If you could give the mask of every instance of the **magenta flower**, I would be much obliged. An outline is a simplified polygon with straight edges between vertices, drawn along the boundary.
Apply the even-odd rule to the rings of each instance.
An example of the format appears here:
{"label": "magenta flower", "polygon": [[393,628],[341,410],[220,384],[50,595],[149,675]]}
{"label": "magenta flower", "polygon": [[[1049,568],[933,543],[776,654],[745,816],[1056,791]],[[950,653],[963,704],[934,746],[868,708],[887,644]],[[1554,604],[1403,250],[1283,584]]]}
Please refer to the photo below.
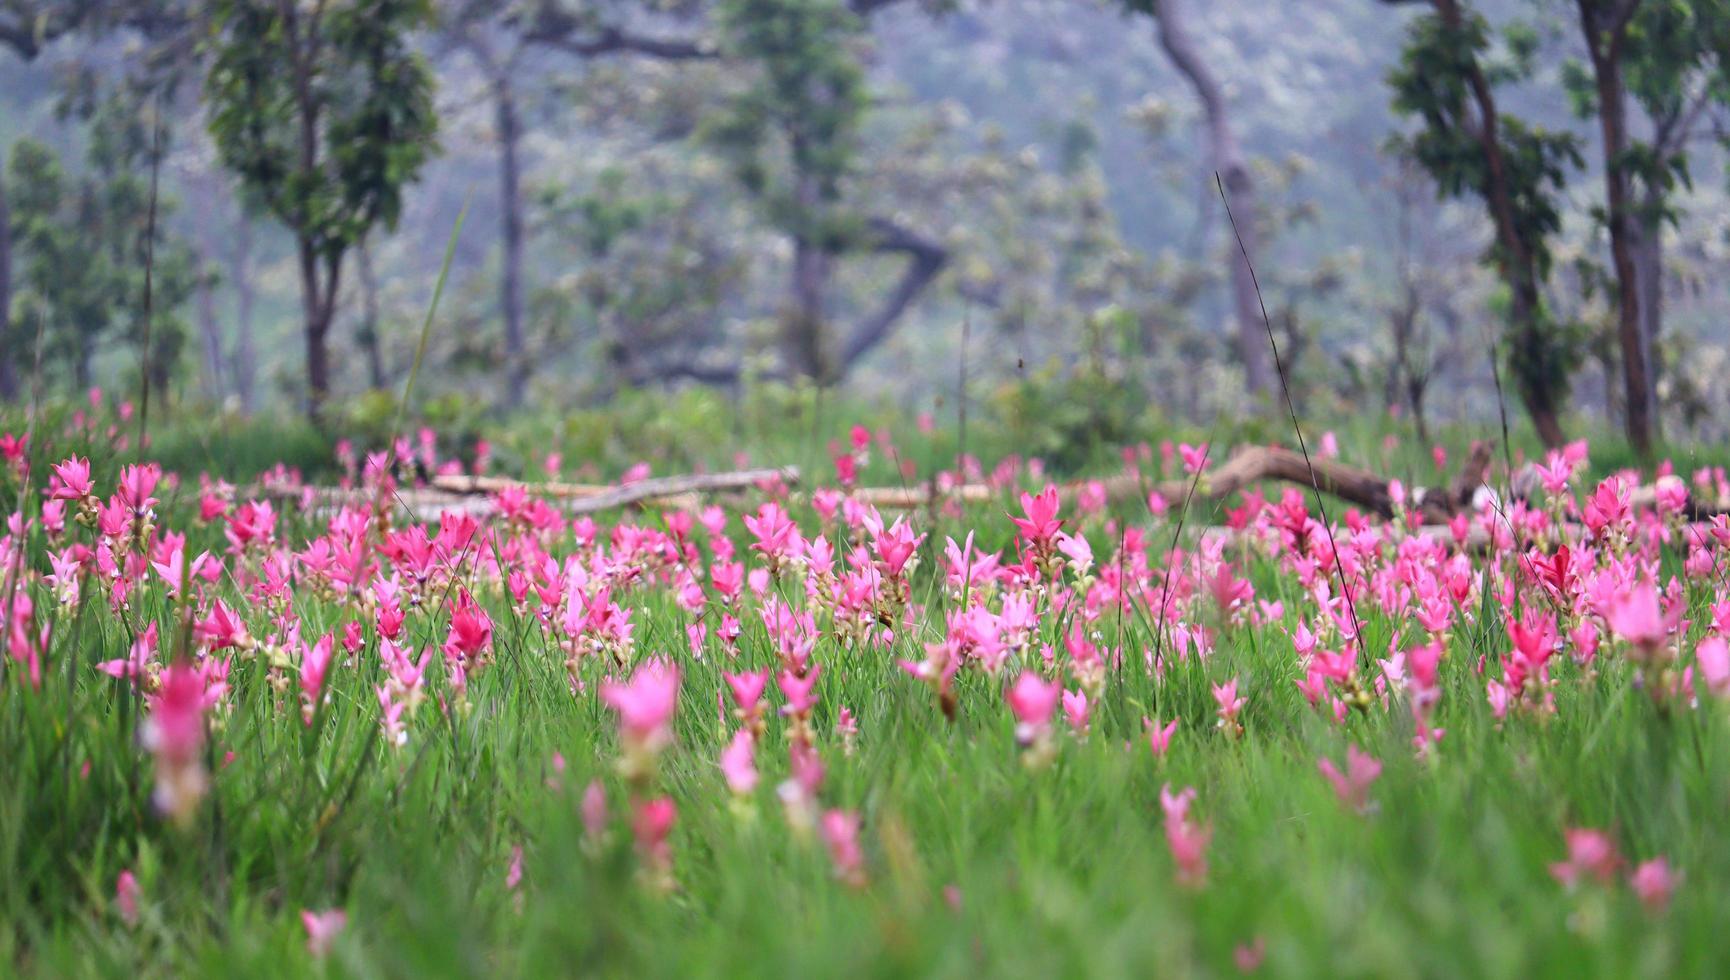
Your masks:
{"label": "magenta flower", "polygon": [[142,730],[142,742],[156,759],[156,785],[153,798],[159,810],[182,822],[189,820],[207,790],[207,780],[200,756],[204,741],[205,679],[196,668],[175,663],[164,671],[159,692],[153,702],[151,713]]}
{"label": "magenta flower", "polygon": [[1080,690],[1073,691],[1063,690],[1062,695],[1062,706],[1069,724],[1077,734],[1085,734],[1089,726],[1091,706],[1085,692]]}
{"label": "magenta flower", "polygon": [[136,926],[140,917],[140,909],[139,904],[141,891],[136,879],[131,870],[123,870],[117,878],[115,908],[123,923],[130,927]]}
{"label": "magenta flower", "polygon": [[1550,865],[1550,873],[1565,886],[1573,889],[1582,879],[1591,878],[1605,884],[1613,881],[1622,861],[1614,843],[1606,833],[1592,829],[1572,828],[1565,831],[1568,853],[1567,860]]}
{"label": "magenta flower", "polygon": [[678,669],[665,661],[657,659],[648,662],[638,669],[626,685],[607,680],[600,685],[600,699],[619,714],[621,732],[626,741],[638,748],[652,753],[657,752],[672,740],[671,722],[676,712],[680,678]]}
{"label": "magenta flower", "polygon": [[1019,499],[1025,516],[1020,518],[1010,517],[1021,537],[1037,549],[1048,548],[1064,522],[1058,519],[1059,501],[1057,487],[1048,484],[1038,496],[1024,492]]}
{"label": "magenta flower", "polygon": [[1347,769],[1343,774],[1331,759],[1324,757],[1318,760],[1318,768],[1333,787],[1340,800],[1359,813],[1367,812],[1369,807],[1368,790],[1382,772],[1382,763],[1353,745],[1347,745]]}
{"label": "magenta flower", "polygon": [[1636,867],[1629,880],[1630,886],[1645,907],[1652,912],[1662,911],[1668,904],[1683,875],[1670,867],[1666,859],[1660,856],[1643,862]]}
{"label": "magenta flower", "polygon": [[1017,739],[1024,745],[1031,744],[1037,736],[1045,731],[1059,703],[1062,689],[1055,684],[1045,681],[1032,671],[1024,671],[1006,692],[1005,697],[1018,723],[1016,729]]}
{"label": "magenta flower", "polygon": [[1164,757],[1169,750],[1172,739],[1179,725],[1179,719],[1174,718],[1162,728],[1157,719],[1151,720],[1144,718],[1143,722],[1151,750],[1156,759]]}
{"label": "magenta flower", "polygon": [[94,485],[91,475],[91,465],[88,459],[75,456],[51,466],[50,497],[62,500],[82,500],[93,495]]}

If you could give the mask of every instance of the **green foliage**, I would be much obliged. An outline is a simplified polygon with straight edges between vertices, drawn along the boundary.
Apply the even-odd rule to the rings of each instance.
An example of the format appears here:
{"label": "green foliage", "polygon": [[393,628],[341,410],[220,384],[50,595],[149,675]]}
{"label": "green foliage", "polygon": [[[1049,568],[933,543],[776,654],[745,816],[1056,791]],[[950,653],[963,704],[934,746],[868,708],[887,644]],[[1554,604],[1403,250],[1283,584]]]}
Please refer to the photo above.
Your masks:
{"label": "green foliage", "polygon": [[431,12],[426,0],[359,0],[310,8],[264,0],[221,0],[213,5],[215,34],[204,93],[211,109],[209,126],[222,160],[264,206],[320,256],[337,257],[361,240],[376,223],[392,227],[400,213],[403,187],[414,180],[432,151],[438,123],[432,102],[433,80],[429,67],[411,45],[407,33],[426,24]]}
{"label": "green foliage", "polygon": [[844,183],[857,159],[860,126],[868,100],[864,75],[852,48],[860,32],[860,22],[839,0],[723,0],[718,13],[728,53],[754,68],[753,80],[710,127],[709,138],[731,160],[738,182],[759,202],[772,225],[798,237],[817,242],[825,251],[840,252],[858,231],[856,219],[840,208]]}
{"label": "green foliage", "polygon": [[1389,74],[1395,112],[1417,119],[1419,129],[1391,140],[1394,150],[1412,159],[1433,179],[1444,197],[1477,196],[1498,224],[1498,200],[1506,200],[1507,235],[1497,234],[1485,260],[1500,272],[1511,293],[1530,296],[1524,303],[1509,302],[1507,348],[1510,367],[1528,406],[1553,412],[1565,403],[1571,376],[1581,357],[1577,329],[1556,320],[1544,309],[1539,289],[1549,275],[1553,256],[1551,244],[1562,225],[1561,199],[1571,170],[1584,166],[1576,135],[1552,131],[1499,111],[1495,119],[1496,161],[1486,143],[1479,89],[1511,84],[1530,77],[1535,38],[1523,25],[1511,33],[1505,52],[1493,52],[1490,26],[1483,16],[1467,8],[1455,24],[1438,14],[1427,14],[1412,21],[1397,67]]}
{"label": "green foliage", "polygon": [[12,232],[19,259],[19,290],[13,300],[11,338],[0,338],[33,360],[38,330],[43,338],[43,366],[64,382],[82,388],[91,384],[91,361],[111,340],[125,340],[136,349],[145,340],[145,266],[152,265],[149,370],[153,386],[162,389],[181,362],[188,329],[182,311],[205,273],[188,244],[167,229],[176,203],[160,196],[155,205],[155,238],[151,242],[151,158],[160,151],[161,134],[152,132],[151,119],[137,94],[119,92],[83,103],[73,111],[87,124],[88,139],[83,170],[76,173],[45,144],[24,138],[13,145],[7,176],[11,197]]}

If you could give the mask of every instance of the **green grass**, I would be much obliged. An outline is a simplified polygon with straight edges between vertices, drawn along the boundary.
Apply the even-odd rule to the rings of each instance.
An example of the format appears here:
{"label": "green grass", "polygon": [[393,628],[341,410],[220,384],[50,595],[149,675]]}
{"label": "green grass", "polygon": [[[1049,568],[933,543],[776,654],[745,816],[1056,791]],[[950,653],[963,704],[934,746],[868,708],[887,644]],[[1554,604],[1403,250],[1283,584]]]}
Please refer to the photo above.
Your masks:
{"label": "green grass", "polygon": [[[9,662],[0,683],[0,972],[29,976],[518,975],[1231,976],[1236,946],[1264,939],[1267,974],[1285,976],[1703,976],[1725,971],[1719,900],[1730,878],[1730,841],[1717,828],[1730,798],[1730,734],[1721,704],[1655,706],[1620,658],[1606,655],[1592,676],[1556,658],[1556,715],[1491,719],[1476,659],[1507,649],[1495,617],[1458,625],[1445,663],[1437,758],[1413,759],[1409,716],[1398,699],[1333,725],[1302,700],[1292,647],[1281,628],[1225,628],[1209,663],[1187,660],[1156,681],[1139,668],[1155,626],[1141,613],[1099,620],[1100,646],[1124,649],[1084,738],[1060,730],[1055,760],[1042,770],[1024,766],[998,678],[969,669],[958,676],[959,716],[946,721],[927,690],[894,665],[939,639],[946,600],[930,577],[932,544],[976,526],[990,547],[1009,541],[1005,506],[935,521],[914,592],[926,615],[888,651],[854,652],[820,640],[819,748],[829,771],[821,804],[860,811],[869,885],[857,890],[836,881],[821,843],[790,831],[774,789],[788,775],[784,726],[773,718],[757,756],[763,783],[748,801],[731,800],[715,762],[733,724],[717,718],[720,670],[771,665],[771,644],[753,610],[736,664],[688,656],[682,614],[663,589],[632,592],[638,657],[671,656],[684,670],[674,745],[661,762],[662,789],[678,803],[672,892],[648,887],[630,842],[614,717],[594,697],[606,665],[590,659],[573,696],[560,651],[515,613],[497,585],[475,584],[496,625],[495,662],[471,681],[465,712],[422,705],[405,748],[384,744],[372,689],[382,675],[372,631],[355,664],[332,667],[328,699],[310,728],[301,723],[295,686],[280,691],[264,658],[235,656],[229,701],[210,732],[211,793],[186,827],[153,812],[151,759],[136,741],[142,702],[93,664],[121,655],[148,621],[175,637],[178,611],[154,581],[117,614],[90,583],[83,604],[61,609],[29,583],[54,636],[38,690]],[[1572,825],[1608,830],[1630,860],[1664,855],[1687,876],[1666,912],[1646,912],[1624,885],[1566,891],[1548,873]],[[1197,787],[1196,815],[1214,828],[1205,888],[1176,886],[1157,798],[1162,785]],[[1319,756],[1340,759],[1350,741],[1386,762],[1369,815],[1347,811],[1315,768]],[[345,908],[350,924],[324,961],[308,957],[300,911]],[[1241,739],[1216,730],[1209,684],[1237,676],[1248,699]],[[309,635],[339,627],[358,613],[299,589],[291,608]],[[613,819],[602,841],[585,834],[578,799],[591,779],[606,786]],[[1283,598],[1294,624],[1302,591],[1264,558],[1249,568],[1263,598]],[[114,911],[115,878],[124,868],[138,874],[144,915],[130,927]],[[162,519],[190,536],[189,552],[223,547],[219,530],[193,525],[185,496]],[[1142,717],[1182,718],[1170,756],[1156,761],[1141,734]],[[435,607],[408,620],[414,645],[438,647],[447,616]],[[1414,630],[1362,605],[1372,651]],[[268,615],[226,581],[216,588],[264,637]],[[847,756],[832,729],[842,705],[859,719],[858,751]],[[278,535],[297,547],[322,525],[287,513]],[[1039,639],[1060,646],[1068,619],[1049,615]],[[505,886],[513,846],[524,849],[522,886]],[[1085,526],[1105,563],[1108,538],[1098,517]],[[1700,622],[1714,590],[1697,583],[1690,600]]]}

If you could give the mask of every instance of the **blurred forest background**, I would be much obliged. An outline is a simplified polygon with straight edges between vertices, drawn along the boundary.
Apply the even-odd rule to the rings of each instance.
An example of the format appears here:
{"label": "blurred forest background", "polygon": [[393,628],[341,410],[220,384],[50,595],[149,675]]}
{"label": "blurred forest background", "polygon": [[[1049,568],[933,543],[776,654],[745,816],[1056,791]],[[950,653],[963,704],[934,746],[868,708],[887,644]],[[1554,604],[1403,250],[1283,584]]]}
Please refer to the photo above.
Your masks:
{"label": "blurred forest background", "polygon": [[1500,385],[1510,412],[1548,442],[1611,426],[1634,443],[1726,438],[1730,347],[1730,0],[943,0],[523,0],[0,0],[0,396],[68,396],[94,385],[147,395],[153,414],[308,413],[328,423],[390,416],[412,366],[447,245],[467,209],[415,392],[437,411],[484,416],[607,405],[626,391],[703,386],[731,398],[761,386],[838,388],[849,397],[954,414],[960,390],[979,412],[1041,419],[1050,441],[1143,432],[1150,419],[1192,422],[1283,408],[1262,321],[1214,176],[1228,191],[1297,400],[1306,413],[1396,413],[1418,428],[1495,419]]}

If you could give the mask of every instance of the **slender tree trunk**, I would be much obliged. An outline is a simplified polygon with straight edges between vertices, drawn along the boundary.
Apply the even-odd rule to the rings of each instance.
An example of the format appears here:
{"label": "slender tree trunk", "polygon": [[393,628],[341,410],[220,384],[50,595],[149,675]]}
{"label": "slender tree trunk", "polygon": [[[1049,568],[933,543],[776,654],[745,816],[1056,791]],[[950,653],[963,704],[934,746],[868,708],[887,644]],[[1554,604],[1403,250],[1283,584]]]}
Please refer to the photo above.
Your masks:
{"label": "slender tree trunk", "polygon": [[[224,369],[225,362],[220,321],[216,308],[214,286],[209,276],[200,276],[197,292],[197,312],[203,345],[205,390],[207,398],[212,405],[220,405],[225,398]],[[204,261],[201,255],[200,264]]]}
{"label": "slender tree trunk", "polygon": [[1644,458],[1652,450],[1652,425],[1638,282],[1633,251],[1636,231],[1632,214],[1630,180],[1625,160],[1628,144],[1625,87],[1623,77],[1622,54],[1627,18],[1620,10],[1604,10],[1609,5],[1599,0],[1578,0],[1582,24],[1596,82],[1605,164],[1607,219],[1618,300],[1618,329],[1626,402],[1626,433],[1635,450]]}
{"label": "slender tree trunk", "polygon": [[357,270],[362,300],[362,319],[358,335],[359,340],[367,359],[369,386],[375,390],[383,390],[386,386],[386,374],[383,357],[376,280],[371,259],[370,240],[362,240],[357,249]]}
{"label": "slender tree trunk", "polygon": [[321,280],[318,257],[310,241],[302,239],[298,245],[303,307],[305,352],[308,384],[306,414],[311,421],[321,424],[330,390],[330,367],[328,353],[328,336],[332,304],[325,303],[326,286]]}
{"label": "slender tree trunk", "polygon": [[1662,438],[1662,415],[1658,392],[1658,384],[1662,372],[1663,260],[1662,223],[1657,219],[1662,203],[1662,193],[1648,187],[1641,209],[1643,217],[1630,223],[1636,236],[1632,251],[1638,289],[1641,351],[1645,366],[1646,398],[1652,408],[1651,419],[1654,438]]}
{"label": "slender tree trunk", "polygon": [[784,314],[783,331],[783,349],[789,371],[793,376],[823,381],[828,381],[825,365],[823,334],[825,330],[824,299],[831,260],[807,235],[797,234],[794,238],[794,253],[791,284],[791,308]]}
{"label": "slender tree trunk", "polygon": [[[1507,164],[1499,138],[1499,112],[1487,77],[1475,60],[1469,70],[1470,93],[1478,111],[1477,139],[1486,164],[1482,192],[1489,207],[1502,253],[1497,258],[1498,271],[1509,288],[1509,331],[1514,343],[1546,343],[1535,259],[1517,225]],[[1522,382],[1515,387],[1545,446],[1556,449],[1567,441],[1560,423],[1555,384],[1539,386]],[[1431,0],[1439,18],[1451,32],[1465,31],[1465,18],[1457,0]]]}
{"label": "slender tree trunk", "polygon": [[235,245],[230,261],[230,276],[235,290],[236,302],[236,338],[230,370],[235,392],[239,398],[242,412],[249,415],[256,409],[256,354],[253,329],[254,296],[250,262],[253,244],[251,224],[243,214],[236,230]]}
{"label": "slender tree trunk", "polygon": [[503,249],[500,304],[504,322],[506,373],[505,408],[514,409],[521,405],[530,374],[530,366],[526,355],[522,274],[524,239],[519,160],[521,128],[517,105],[508,75],[500,73],[494,81],[497,139],[499,143],[500,211]]}
{"label": "slender tree trunk", "polygon": [[1245,371],[1246,386],[1252,396],[1271,395],[1275,384],[1266,334],[1251,268],[1244,252],[1254,255],[1258,249],[1257,209],[1253,183],[1231,124],[1224,95],[1211,70],[1200,58],[1189,35],[1181,0],[1152,0],[1161,44],[1178,69],[1188,78],[1202,104],[1207,123],[1212,166],[1219,175],[1238,220],[1243,247],[1229,243],[1231,290],[1237,325],[1237,349]]}
{"label": "slender tree trunk", "polygon": [[0,172],[0,401],[11,402],[18,400],[20,392],[16,352],[22,345],[12,338],[11,311],[12,274],[10,213],[5,188],[4,174]]}

